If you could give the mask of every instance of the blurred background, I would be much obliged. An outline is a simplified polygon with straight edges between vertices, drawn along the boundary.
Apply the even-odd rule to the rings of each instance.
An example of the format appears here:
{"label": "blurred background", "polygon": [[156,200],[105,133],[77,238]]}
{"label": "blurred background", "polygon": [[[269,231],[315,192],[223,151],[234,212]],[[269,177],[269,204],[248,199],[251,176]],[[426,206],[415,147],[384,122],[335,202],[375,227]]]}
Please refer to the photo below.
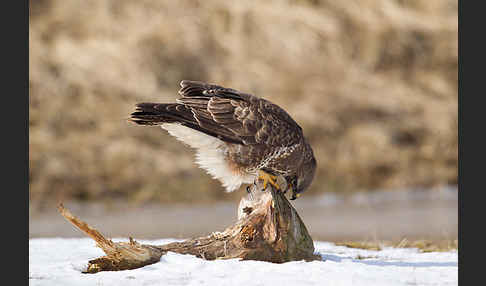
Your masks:
{"label": "blurred background", "polygon": [[164,1],[158,0],[129,1],[119,0],[31,0],[30,4],[29,45],[29,207],[29,236],[82,236],[56,213],[55,206],[61,201],[76,214],[110,237],[130,235],[139,238],[186,237],[223,229],[235,220],[238,201],[246,193],[242,190],[227,194],[219,183],[194,164],[194,152],[157,127],[137,126],[126,121],[137,102],[173,102],[178,96],[179,82],[184,79],[206,81],[264,97],[284,108],[302,127],[314,150],[318,163],[317,175],[309,191],[294,203],[314,239],[324,240],[363,239],[457,239],[458,111],[458,1],[440,0],[357,0],[343,1],[309,0],[247,1],[199,0]]}

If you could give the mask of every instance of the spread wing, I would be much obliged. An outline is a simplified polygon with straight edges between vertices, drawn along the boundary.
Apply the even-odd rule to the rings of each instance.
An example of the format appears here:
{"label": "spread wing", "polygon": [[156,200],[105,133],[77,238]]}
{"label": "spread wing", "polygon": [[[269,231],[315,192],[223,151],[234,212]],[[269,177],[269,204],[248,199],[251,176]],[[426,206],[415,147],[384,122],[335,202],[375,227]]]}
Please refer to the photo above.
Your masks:
{"label": "spread wing", "polygon": [[131,120],[136,123],[144,125],[157,125],[165,123],[178,123],[228,142],[247,145],[260,144],[285,147],[299,143],[303,136],[300,126],[280,107],[264,99],[229,88],[202,82],[183,80],[179,92],[181,98],[177,99],[177,103],[166,104],[154,103],[143,103],[137,104],[137,110],[131,114]]}

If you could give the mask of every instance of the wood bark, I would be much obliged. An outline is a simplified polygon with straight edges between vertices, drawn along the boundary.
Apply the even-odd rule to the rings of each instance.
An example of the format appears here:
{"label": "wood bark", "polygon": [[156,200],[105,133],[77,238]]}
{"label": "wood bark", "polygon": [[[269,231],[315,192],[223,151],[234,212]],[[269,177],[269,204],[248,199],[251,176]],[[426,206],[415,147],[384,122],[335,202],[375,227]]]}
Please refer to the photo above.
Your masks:
{"label": "wood bark", "polygon": [[130,237],[128,242],[114,242],[104,237],[101,233],[70,213],[61,203],[58,207],[59,212],[70,222],[97,242],[97,246],[105,252],[105,256],[89,261],[86,273],[95,273],[101,271],[113,271],[139,268],[159,261],[162,255],[170,251],[182,254],[190,254],[207,260],[239,258],[245,260],[255,260],[279,263],[298,260],[321,260],[320,255],[315,255],[313,241],[299,215],[281,191],[275,191],[270,184],[264,191],[260,180],[251,186],[247,188],[247,195],[241,199],[238,209],[238,220],[222,232],[216,232],[204,237],[194,238],[181,242],[176,242],[163,245],[153,245],[139,244]]}

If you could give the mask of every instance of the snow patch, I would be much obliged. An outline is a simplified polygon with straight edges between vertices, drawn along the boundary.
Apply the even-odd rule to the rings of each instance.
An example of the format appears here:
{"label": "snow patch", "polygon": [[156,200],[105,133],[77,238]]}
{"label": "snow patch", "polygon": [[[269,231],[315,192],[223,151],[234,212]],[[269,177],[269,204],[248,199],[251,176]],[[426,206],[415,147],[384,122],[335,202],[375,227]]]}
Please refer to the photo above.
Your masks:
{"label": "snow patch", "polygon": [[[159,262],[134,270],[88,274],[81,273],[86,267],[88,261],[105,255],[92,240],[87,238],[37,238],[29,240],[29,285],[247,285],[388,285],[458,285],[458,251],[421,253],[416,248],[385,248],[379,251],[349,248],[328,242],[315,242],[316,253],[320,254],[323,260],[310,262],[297,261],[280,264],[256,261],[241,261],[237,259],[208,261],[189,255],[183,255],[170,252],[163,256]],[[182,240],[168,239],[160,240],[139,240],[140,243],[158,245]],[[127,239],[116,238],[112,241],[127,241]]]}

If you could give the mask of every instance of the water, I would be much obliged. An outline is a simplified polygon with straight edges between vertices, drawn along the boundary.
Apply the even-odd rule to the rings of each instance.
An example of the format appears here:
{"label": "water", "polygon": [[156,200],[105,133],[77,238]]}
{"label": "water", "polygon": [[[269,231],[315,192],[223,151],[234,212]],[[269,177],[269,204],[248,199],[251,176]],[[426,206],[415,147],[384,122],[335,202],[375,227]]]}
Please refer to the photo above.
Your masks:
{"label": "water", "polygon": [[[329,193],[312,197],[306,196],[291,202],[303,220],[313,239],[330,241],[345,240],[399,240],[403,238],[412,239],[457,239],[458,231],[458,191],[456,186],[430,190],[402,190],[361,193],[346,196]],[[221,231],[236,221],[238,202],[223,202],[211,204],[148,204],[138,205],[117,201],[106,203],[92,203],[64,202],[65,206],[74,214],[109,237],[132,237],[140,239],[175,238],[186,238],[207,235],[214,231]],[[82,233],[67,222],[57,211],[54,205],[41,211],[31,210],[29,218],[29,237],[85,237]]]}

